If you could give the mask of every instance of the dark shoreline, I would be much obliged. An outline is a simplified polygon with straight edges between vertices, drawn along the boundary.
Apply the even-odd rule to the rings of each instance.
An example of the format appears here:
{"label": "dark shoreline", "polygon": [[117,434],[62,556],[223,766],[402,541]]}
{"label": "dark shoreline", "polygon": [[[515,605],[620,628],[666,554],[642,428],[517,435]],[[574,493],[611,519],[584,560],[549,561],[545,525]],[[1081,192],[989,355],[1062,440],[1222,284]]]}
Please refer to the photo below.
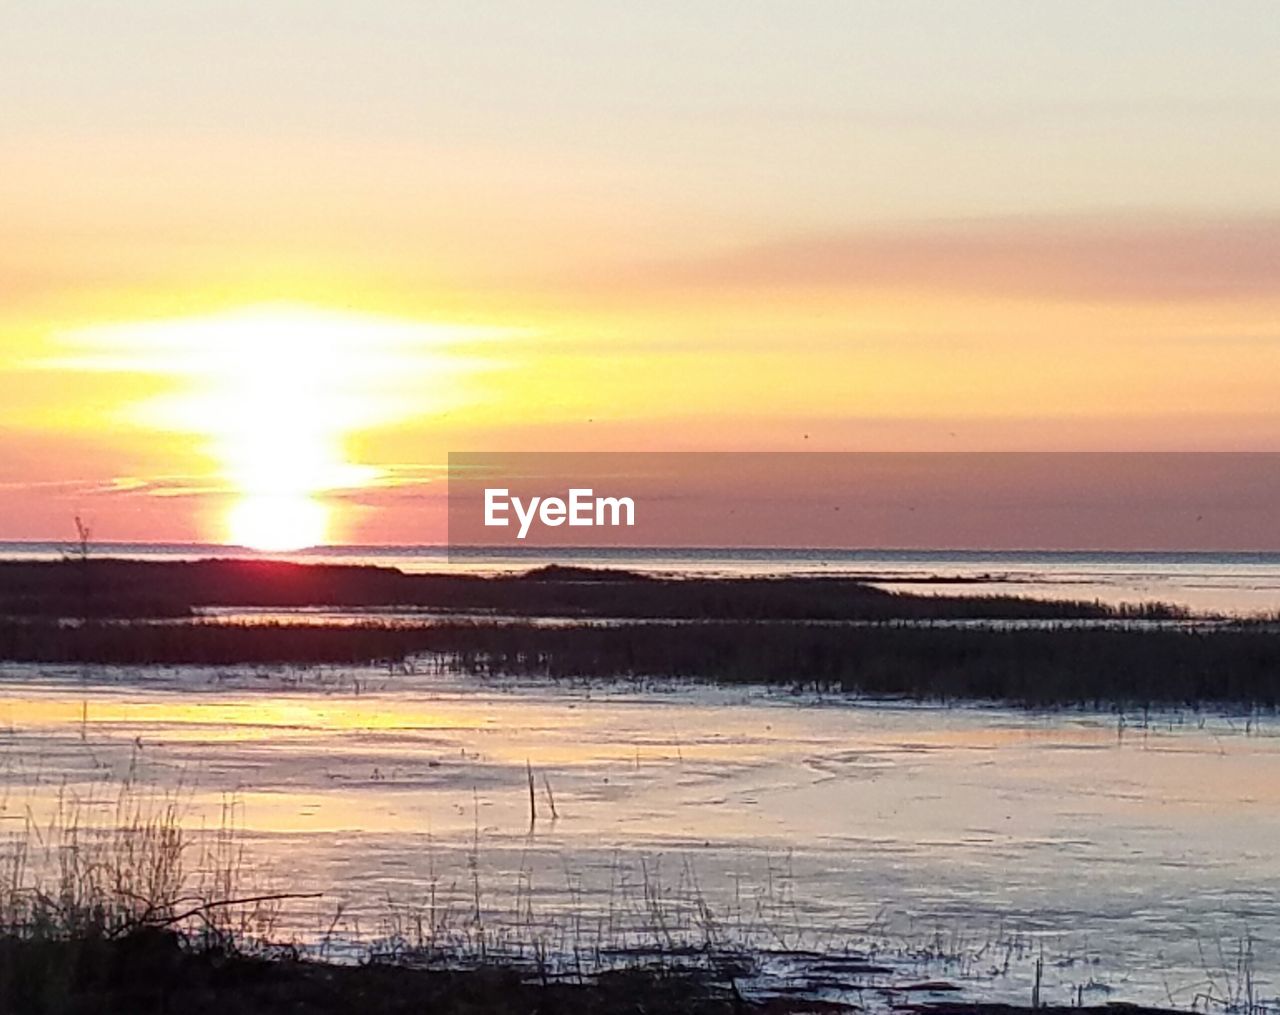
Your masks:
{"label": "dark shoreline", "polygon": [[[858,1012],[863,1005],[825,998],[821,987],[744,995],[736,982],[746,971],[739,960],[713,955],[656,955],[649,961],[602,972],[554,975],[494,961],[474,966],[423,968],[401,962],[371,960],[349,965],[308,959],[288,947],[262,954],[242,953],[225,941],[209,944],[173,931],[143,927],[118,938],[89,934],[54,938],[0,937],[0,1010],[23,1015],[264,1015],[291,1012],[300,1015],[421,1015],[428,1012],[443,1015],[614,1015],[627,1012],[673,1015],[810,1015]],[[945,981],[908,983],[894,987],[876,986],[874,980],[858,989],[878,997],[877,1010],[934,1015],[1101,1015],[1118,1011],[1115,1004],[1093,1006],[1021,1005],[940,999],[959,988]],[[1118,1008],[1133,1015],[1167,1015],[1175,1010],[1124,1004]],[[842,964],[855,975],[858,963],[852,956]]]}
{"label": "dark shoreline", "polygon": [[744,622],[662,623],[541,627],[520,623],[354,624],[350,625],[97,622],[67,626],[55,621],[0,621],[0,660],[22,663],[199,666],[270,665],[404,665],[420,657],[479,676],[639,680],[655,685],[671,681],[784,687],[796,690],[944,702],[984,701],[1028,707],[1143,707],[1276,709],[1280,702],[1280,635],[1262,627],[1201,630],[1017,629]]}
{"label": "dark shoreline", "polygon": [[189,562],[161,562],[106,558],[70,559],[44,562],[0,561],[0,617],[181,618],[212,607],[407,607],[459,611],[485,611],[524,616],[569,616],[647,619],[745,620],[768,619],[814,620],[1140,618],[1179,619],[1189,612],[1165,603],[1123,609],[1087,601],[1051,601],[1015,595],[925,595],[886,591],[856,577],[672,577],[622,570],[552,565],[513,575],[409,574],[393,568],[370,565],[299,564],[259,560],[213,559]]}
{"label": "dark shoreline", "polygon": [[[1274,710],[1280,703],[1280,639],[1271,623],[1194,621],[1186,611],[1154,603],[1132,608],[1007,596],[947,596],[889,592],[846,578],[664,578],[630,572],[552,566],[515,576],[408,575],[390,568],[215,560],[191,563],[74,559],[43,563],[0,562],[0,660],[35,663],[151,665],[396,665],[424,656],[473,674],[572,678],[704,681],[935,701],[990,701],[1034,707],[1224,707]],[[217,623],[199,619],[199,611],[213,607],[286,609],[303,607],[428,609],[437,613],[430,622],[282,623]],[[557,617],[554,626],[529,621]]]}

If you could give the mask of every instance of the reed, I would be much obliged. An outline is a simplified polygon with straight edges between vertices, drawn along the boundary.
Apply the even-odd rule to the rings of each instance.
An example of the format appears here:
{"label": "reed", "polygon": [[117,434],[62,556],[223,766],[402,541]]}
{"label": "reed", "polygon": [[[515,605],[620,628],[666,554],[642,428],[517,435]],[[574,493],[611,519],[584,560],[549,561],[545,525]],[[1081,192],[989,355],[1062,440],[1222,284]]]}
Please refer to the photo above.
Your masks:
{"label": "reed", "polygon": [[1252,625],[1178,629],[1034,628],[725,622],[539,626],[516,623],[365,624],[324,626],[297,624],[95,624],[68,626],[48,621],[0,621],[0,658],[16,661],[139,665],[332,664],[404,664],[416,659],[478,675],[511,675],[566,679],[681,680],[737,685],[769,685],[820,692],[939,701],[992,700],[1032,707],[1077,706],[1103,707],[1206,706],[1274,710],[1280,702],[1280,638],[1268,627]]}
{"label": "reed", "polygon": [[[465,861],[468,877],[429,885],[421,898],[388,898],[373,939],[361,936],[357,908],[340,901],[311,945],[277,941],[274,921],[261,916],[314,895],[254,893],[248,889],[233,800],[226,802],[219,827],[201,838],[185,831],[183,794],[143,788],[130,777],[120,786],[109,814],[66,791],[45,819],[28,818],[6,841],[0,929],[0,1011],[46,1015],[168,1012],[327,1015],[356,1010],[379,1015],[432,1011],[447,1015],[573,1010],[588,1015],[636,1010],[704,1015],[773,1015],[785,1011],[856,1011],[875,997],[894,1003],[957,990],[950,977],[986,983],[991,953],[1004,953],[1004,972],[1033,958],[1031,939],[999,930],[983,935],[959,926],[924,936],[893,928],[880,915],[853,933],[848,918],[835,913],[828,931],[795,908],[790,857],[770,858],[766,877],[720,906],[706,896],[692,861],[684,857],[671,877],[671,860],[660,855],[615,858],[606,905],[586,898],[578,876],[566,868],[568,907],[542,913],[531,869],[522,865],[508,905],[501,884],[480,885],[482,840],[478,821]],[[1248,1000],[1253,1015],[1266,1010],[1252,999],[1251,951],[1242,951],[1227,996]],[[968,1004],[969,1015],[1014,1015],[1016,1008]],[[749,986],[763,969],[771,988]],[[359,962],[325,963],[340,952]],[[364,941],[355,953],[342,940]]]}

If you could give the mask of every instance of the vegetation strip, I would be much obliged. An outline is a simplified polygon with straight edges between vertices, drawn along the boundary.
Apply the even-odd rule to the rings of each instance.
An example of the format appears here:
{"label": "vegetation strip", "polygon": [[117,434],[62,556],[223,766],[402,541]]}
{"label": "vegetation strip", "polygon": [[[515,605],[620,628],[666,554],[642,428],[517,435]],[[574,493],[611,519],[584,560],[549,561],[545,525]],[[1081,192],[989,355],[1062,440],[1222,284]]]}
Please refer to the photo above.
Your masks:
{"label": "vegetation strip", "polygon": [[452,623],[429,625],[380,625],[90,623],[67,626],[54,621],[0,621],[0,659],[23,662],[143,665],[332,664],[400,663],[418,658],[485,676],[699,681],[739,685],[776,685],[797,689],[939,701],[983,700],[1038,707],[1076,705],[1244,706],[1274,710],[1280,700],[1280,637],[1263,627],[1202,630],[1002,629],[749,623],[578,625],[546,627],[507,623]]}
{"label": "vegetation strip", "polygon": [[656,576],[622,570],[551,566],[516,575],[407,574],[392,568],[361,565],[298,564],[250,560],[164,562],[90,558],[43,562],[0,561],[0,616],[107,618],[184,617],[208,607],[335,607],[358,608],[398,607],[466,612],[485,611],[514,615],[715,620],[789,619],[794,620],[1051,619],[1179,619],[1187,612],[1164,603],[1114,608],[1095,602],[1042,600],[1012,595],[919,595],[887,591],[856,577],[690,577]]}

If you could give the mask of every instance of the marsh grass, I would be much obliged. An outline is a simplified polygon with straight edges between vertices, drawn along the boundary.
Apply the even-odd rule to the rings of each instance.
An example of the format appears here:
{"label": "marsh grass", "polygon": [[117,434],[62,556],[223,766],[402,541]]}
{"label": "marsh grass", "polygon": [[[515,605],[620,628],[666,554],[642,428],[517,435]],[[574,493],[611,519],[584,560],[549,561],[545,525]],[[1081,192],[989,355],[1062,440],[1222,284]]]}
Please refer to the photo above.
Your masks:
{"label": "marsh grass", "polygon": [[1228,1015],[1275,1015],[1280,1012],[1280,998],[1265,999],[1261,996],[1255,969],[1255,943],[1252,934],[1245,932],[1229,943],[1220,936],[1213,941],[1211,949],[1206,950],[1203,940],[1197,939],[1205,975],[1202,983],[1197,984],[1191,1007],[1193,1011],[1216,1012]]}
{"label": "marsh grass", "polygon": [[195,834],[184,825],[188,794],[181,786],[163,794],[138,782],[134,763],[112,797],[85,796],[64,784],[46,815],[38,816],[30,804],[24,806],[20,825],[0,842],[0,938],[27,940],[115,940],[149,930],[168,930],[202,946],[239,949],[270,940],[281,903],[292,895],[248,891],[234,800],[224,800],[218,827]]}
{"label": "marsh grass", "polygon": [[[226,800],[215,827],[192,832],[185,791],[159,791],[134,778],[133,769],[112,796],[86,799],[65,788],[42,817],[29,808],[4,842],[0,875],[0,999],[20,999],[7,1010],[48,1013],[169,1011],[174,998],[194,998],[201,1013],[236,997],[236,1011],[340,1011],[376,988],[381,1011],[412,1011],[425,995],[437,997],[439,1012],[532,1010],[563,987],[589,1013],[645,998],[646,1011],[762,1012],[820,1009],[777,1006],[782,1002],[892,1008],[925,992],[936,994],[999,980],[1044,962],[1045,940],[1000,927],[900,925],[883,913],[859,925],[847,915],[806,911],[797,904],[791,854],[772,855],[752,879],[735,874],[731,899],[713,903],[690,856],[614,853],[603,899],[580,870],[564,865],[559,882],[526,852],[507,883],[484,874],[486,846],[478,820],[464,858],[428,843],[423,889],[350,905],[304,895],[253,891],[234,800]],[[1257,998],[1251,941],[1231,955],[1222,949],[1192,1007],[1235,1015],[1258,1015],[1275,1010]],[[1069,964],[1079,963],[1078,1002],[1097,991],[1095,959],[1071,954]],[[293,931],[302,902],[320,914],[306,944]],[[124,999],[113,1009],[100,1000],[110,991]],[[520,998],[515,1010],[502,1007],[512,995]]]}
{"label": "marsh grass", "polygon": [[491,624],[442,626],[423,635],[450,663],[469,673],[488,676],[525,676],[558,679],[636,679],[655,682],[677,680],[736,685],[771,685],[799,690],[935,701],[990,701],[1035,707],[1072,706],[1224,706],[1274,710],[1280,702],[1280,638],[1273,632],[1251,628],[1180,629],[1014,629],[796,624],[711,623],[562,628]]}
{"label": "marsh grass", "polygon": [[26,662],[62,662],[128,665],[386,665],[389,673],[418,659],[477,675],[665,681],[673,679],[735,685],[775,685],[801,690],[937,701],[984,700],[1031,706],[1249,706],[1272,711],[1280,704],[1280,638],[1273,629],[1254,625],[1174,628],[1015,628],[888,624],[853,625],[800,622],[661,622],[546,626],[501,622],[450,622],[422,625],[367,623],[341,625],[189,623],[185,624],[111,623],[64,626],[54,621],[0,621],[0,658]]}

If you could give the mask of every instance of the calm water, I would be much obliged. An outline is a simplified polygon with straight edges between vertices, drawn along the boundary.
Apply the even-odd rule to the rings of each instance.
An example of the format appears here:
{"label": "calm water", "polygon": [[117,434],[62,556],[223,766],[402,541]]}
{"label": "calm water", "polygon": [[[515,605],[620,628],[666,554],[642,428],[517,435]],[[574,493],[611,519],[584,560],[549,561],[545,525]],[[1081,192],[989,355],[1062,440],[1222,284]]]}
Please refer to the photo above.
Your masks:
{"label": "calm water", "polygon": [[[90,801],[90,820],[111,821],[118,784],[129,773],[150,792],[179,794],[189,828],[215,827],[225,801],[233,799],[253,880],[269,887],[324,892],[324,899],[289,904],[281,927],[315,943],[331,928],[342,942],[369,941],[392,929],[391,911],[464,927],[479,907],[486,927],[544,934],[555,948],[701,938],[707,931],[770,951],[775,974],[789,973],[783,949],[864,948],[905,966],[908,979],[946,977],[974,996],[1028,1000],[1036,957],[1045,960],[1045,1000],[1126,1000],[1191,1006],[1202,992],[1224,999],[1250,983],[1257,999],[1280,994],[1280,724],[1248,717],[1170,715],[1123,721],[1115,715],[897,706],[702,688],[650,689],[479,682],[424,667],[414,673],[372,668],[294,670],[0,666],[0,757],[4,768],[3,825],[16,837],[29,814],[43,820],[60,796]],[[539,819],[530,827],[527,764],[535,772]]]}
{"label": "calm water", "polygon": [[[742,550],[690,549],[656,550],[557,550],[555,561],[683,574],[852,574],[868,576],[884,587],[961,594],[1013,593],[1059,598],[1099,600],[1109,603],[1163,601],[1215,613],[1246,614],[1280,611],[1280,553],[1103,553],[1099,552]],[[281,559],[316,562],[380,564],[412,572],[453,571],[488,573],[520,571],[552,560],[542,552],[487,551],[448,554],[442,547],[328,547],[285,556]],[[186,560],[215,556],[246,556],[246,551],[217,546],[186,544],[103,544],[98,551],[104,555]],[[52,543],[0,543],[0,559],[56,559],[67,547]],[[922,580],[932,577],[953,580],[936,586]]]}
{"label": "calm water", "polygon": [[[254,886],[323,893],[323,899],[287,903],[278,930],[315,944],[329,937],[338,953],[425,921],[446,937],[469,934],[477,915],[490,934],[545,940],[553,951],[718,939],[746,943],[770,955],[758,988],[808,974],[791,951],[858,949],[890,961],[907,981],[943,977],[975,996],[1027,1002],[1037,957],[1044,959],[1044,999],[1055,1002],[1125,1000],[1184,1006],[1280,995],[1280,724],[1271,718],[1177,715],[1151,717],[908,707],[701,688],[552,687],[533,683],[482,683],[432,668],[426,659],[414,671],[0,666],[0,833],[12,844],[68,798],[85,802],[85,821],[113,822],[119,784],[128,776],[157,800],[181,798],[183,821],[196,835],[217,826],[230,799]],[[887,587],[978,594],[998,591],[1121,602],[1164,600],[1215,613],[1280,611],[1280,554],[620,551],[560,554],[558,560],[685,574],[861,574]],[[293,560],[383,564],[413,571],[510,572],[545,562],[537,554],[449,557],[435,548],[341,548],[291,555]],[[190,559],[232,552],[204,546],[114,546],[100,552],[160,559]],[[53,544],[0,544],[0,557],[50,558],[63,550]],[[528,765],[534,773],[539,820],[530,828]]]}

